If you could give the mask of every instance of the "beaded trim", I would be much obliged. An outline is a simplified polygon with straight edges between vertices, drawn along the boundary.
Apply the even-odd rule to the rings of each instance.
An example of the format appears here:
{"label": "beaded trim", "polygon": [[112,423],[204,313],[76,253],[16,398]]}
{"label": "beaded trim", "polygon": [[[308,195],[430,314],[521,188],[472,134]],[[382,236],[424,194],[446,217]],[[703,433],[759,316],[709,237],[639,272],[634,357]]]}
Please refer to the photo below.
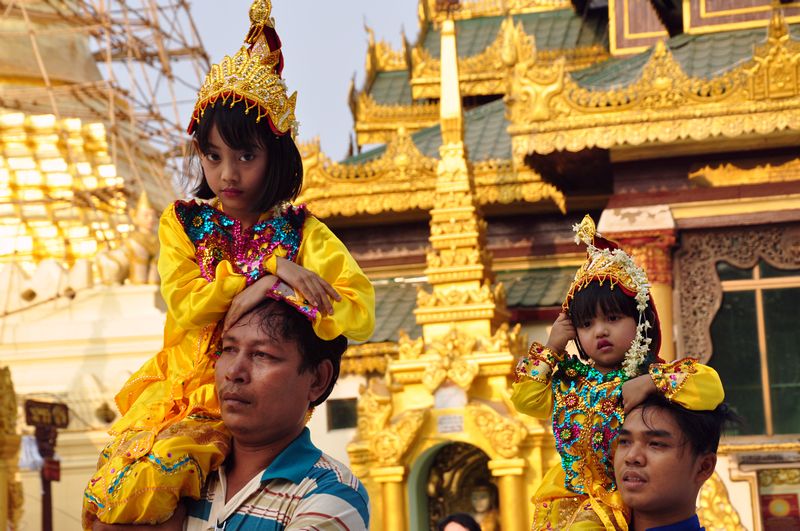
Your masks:
{"label": "beaded trim", "polygon": [[265,260],[280,248],[284,251],[286,259],[295,261],[302,241],[302,228],[308,213],[307,208],[303,205],[296,207],[287,204],[278,209],[272,217],[243,230],[240,221],[232,218],[211,205],[194,201],[176,201],[175,212],[187,235],[195,247],[195,255],[202,277],[209,281],[214,281],[217,265],[224,260],[229,261],[234,271],[245,276],[248,286],[262,276],[269,273],[264,266]]}
{"label": "beaded trim", "polygon": [[659,390],[668,400],[672,401],[675,395],[680,391],[690,375],[698,372],[695,366],[699,361],[694,358],[684,358],[680,363],[655,363],[650,366],[649,372],[656,386]]}

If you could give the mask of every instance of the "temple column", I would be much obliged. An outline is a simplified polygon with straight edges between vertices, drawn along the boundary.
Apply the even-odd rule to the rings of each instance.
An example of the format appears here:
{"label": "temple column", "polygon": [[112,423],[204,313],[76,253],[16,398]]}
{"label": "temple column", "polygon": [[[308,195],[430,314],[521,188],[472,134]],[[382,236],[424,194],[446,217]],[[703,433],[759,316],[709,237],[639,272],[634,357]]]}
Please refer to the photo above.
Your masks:
{"label": "temple column", "polygon": [[640,232],[616,233],[610,236],[620,244],[647,273],[651,286],[650,291],[659,316],[661,333],[661,344],[660,357],[666,361],[676,360],[675,344],[674,340],[672,250],[675,244],[675,234],[673,230],[663,230],[661,231],[644,231]]}
{"label": "temple column", "polygon": [[526,464],[525,459],[518,458],[510,459],[495,459],[488,462],[488,466],[493,476],[497,478],[501,524],[501,529],[516,530],[528,529],[530,525],[527,516],[527,511],[523,510],[528,504],[524,479],[524,472]]}
{"label": "temple column", "polygon": [[[646,271],[651,287],[651,294],[657,310],[661,328],[661,344],[660,357],[666,361],[676,360],[674,333],[673,300],[673,268],[672,253],[676,240],[675,223],[668,205],[654,205],[654,206],[632,207],[604,210],[598,225],[598,230],[605,237],[615,241]],[[692,353],[680,353],[680,357]]]}
{"label": "temple column", "polygon": [[390,466],[377,468],[372,470],[371,475],[374,480],[381,485],[383,508],[383,531],[406,531],[406,517],[407,511],[405,501],[405,467],[401,466]]}

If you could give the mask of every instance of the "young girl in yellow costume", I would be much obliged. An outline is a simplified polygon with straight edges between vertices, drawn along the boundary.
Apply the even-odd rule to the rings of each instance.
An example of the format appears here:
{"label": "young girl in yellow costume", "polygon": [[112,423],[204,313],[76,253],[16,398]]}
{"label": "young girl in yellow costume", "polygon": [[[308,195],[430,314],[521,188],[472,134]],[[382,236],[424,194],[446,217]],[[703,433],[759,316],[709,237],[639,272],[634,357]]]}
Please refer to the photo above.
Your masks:
{"label": "young girl in yellow costume", "polygon": [[223,329],[266,297],[284,298],[312,320],[315,333],[328,341],[342,334],[354,340],[367,340],[374,329],[374,292],[371,284],[339,239],[304,208],[290,205],[302,186],[302,160],[290,133],[293,126],[296,93],[289,97],[281,76],[283,60],[268,0],[256,0],[250,9],[251,28],[244,45],[237,54],[213,66],[200,90],[189,127],[202,169],[195,195],[212,202],[177,201],[162,214],[159,230],[161,291],[167,306],[164,348],[130,378],[115,399],[123,416],[110,429],[114,438],[101,453],[97,472],[91,479],[84,495],[83,525],[89,529],[96,518],[107,524],[153,524],[168,520],[182,497],[198,497],[207,475],[224,461],[229,448],[229,436],[220,419],[220,408],[214,384],[215,343]]}
{"label": "young girl in yellow costume", "polygon": [[[723,399],[721,383],[716,371],[688,357],[666,365],[657,358],[660,345],[659,324],[645,272],[622,250],[596,233],[594,222],[588,216],[576,227],[576,242],[583,241],[587,246],[587,260],[579,269],[563,304],[563,311],[553,325],[547,344],[533,343],[527,356],[518,362],[512,400],[519,412],[539,418],[552,417],[554,436],[561,463],[546,474],[532,501],[534,505],[533,530],[628,530],[628,514],[617,491],[613,471],[613,454],[625,411],[630,411],[651,393],[658,392],[689,409],[706,410],[715,408]],[[569,340],[576,341],[580,356],[567,355],[565,349]]]}

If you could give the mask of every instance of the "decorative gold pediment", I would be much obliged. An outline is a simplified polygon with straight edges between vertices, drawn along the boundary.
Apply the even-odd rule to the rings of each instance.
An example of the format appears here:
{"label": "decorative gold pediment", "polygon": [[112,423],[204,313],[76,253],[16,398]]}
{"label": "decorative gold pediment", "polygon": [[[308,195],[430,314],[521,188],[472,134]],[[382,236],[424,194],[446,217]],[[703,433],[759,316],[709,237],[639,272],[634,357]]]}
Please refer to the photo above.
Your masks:
{"label": "decorative gold pediment", "polygon": [[519,456],[519,446],[526,437],[528,432],[523,423],[512,417],[506,417],[487,405],[479,403],[470,403],[467,408],[469,415],[482,434],[497,453],[506,458],[511,458]]}
{"label": "decorative gold pediment", "polygon": [[369,440],[369,449],[381,466],[389,466],[399,464],[413,441],[416,437],[424,421],[428,411],[424,409],[415,409],[401,412]]}
{"label": "decorative gold pediment", "polygon": [[798,73],[800,66],[800,43],[791,40],[780,10],[776,8],[767,44],[756,47],[753,58],[746,63],[711,79],[688,77],[663,41],[655,46],[638,79],[626,86],[607,90],[594,90],[580,86],[560,64],[546,67],[529,62],[518,64],[511,70],[507,100],[514,155],[517,159],[531,152],[546,154],[556,151],[576,151],[596,147],[607,149],[615,146],[673,142],[683,140],[700,140],[720,136],[732,137],[754,134],[763,135],[786,130],[800,131],[800,89]]}
{"label": "decorative gold pediment", "polygon": [[742,523],[739,514],[732,504],[726,487],[721,477],[715,472],[709,480],[704,483],[700,491],[697,513],[701,523],[706,529],[723,529],[729,531],[743,531],[747,529]]}
{"label": "decorative gold pediment", "polygon": [[[603,47],[598,45],[573,49],[537,51],[534,42],[534,37],[526,33],[521,22],[515,24],[512,17],[504,19],[494,41],[482,52],[471,57],[459,58],[458,66],[461,96],[505,94],[506,90],[506,74],[509,50],[513,50],[518,56],[535,58],[540,65],[551,64],[562,59],[568,71],[585,68],[608,57],[608,51]],[[432,98],[439,98],[441,62],[420,45],[411,50],[411,75],[412,95],[413,99]]]}
{"label": "decorative gold pediment", "polygon": [[417,103],[409,105],[384,105],[377,103],[367,92],[362,92],[357,95],[351,91],[351,108],[354,119],[358,145],[373,144],[379,144],[389,142],[401,128],[411,133],[438,123],[439,117],[439,103]]}
{"label": "decorative gold pediment", "polygon": [[377,72],[400,71],[407,70],[410,68],[408,51],[409,47],[405,35],[403,35],[402,42],[402,46],[400,50],[394,50],[388,42],[375,40],[374,31],[370,28],[365,26],[368,36],[368,45],[366,65],[366,78],[370,83]]}
{"label": "decorative gold pediment", "polygon": [[[305,169],[304,187],[299,200],[308,203],[312,211],[320,217],[358,215],[433,209],[438,159],[427,157],[420,153],[406,131],[401,129],[388,144],[383,155],[364,164],[342,164],[331,161],[320,149],[319,142],[315,141],[299,145]],[[511,161],[489,160],[474,164],[476,187],[475,193],[478,204],[506,204],[523,201],[533,203],[550,200],[563,212],[566,199],[556,187],[541,180],[541,176],[530,170],[515,172]]]}
{"label": "decorative gold pediment", "polygon": [[465,390],[469,390],[474,379],[480,371],[480,367],[477,362],[468,358],[477,350],[479,344],[476,338],[454,328],[448,334],[429,345],[425,357],[427,364],[422,377],[422,383],[432,393],[448,380]]}

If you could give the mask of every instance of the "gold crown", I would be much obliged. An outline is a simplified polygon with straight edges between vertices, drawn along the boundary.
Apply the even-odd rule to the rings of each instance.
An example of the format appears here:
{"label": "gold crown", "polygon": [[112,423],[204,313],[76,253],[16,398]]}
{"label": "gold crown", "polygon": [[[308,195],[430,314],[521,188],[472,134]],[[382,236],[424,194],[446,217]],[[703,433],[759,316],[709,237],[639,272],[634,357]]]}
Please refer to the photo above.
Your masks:
{"label": "gold crown", "polygon": [[576,293],[594,281],[600,283],[609,282],[612,288],[616,285],[621,285],[630,295],[634,297],[643,290],[647,293],[649,286],[645,271],[635,264],[630,256],[622,250],[613,242],[602,237],[596,230],[595,222],[587,214],[580,224],[575,225],[573,229],[576,233],[575,239],[576,243],[582,242],[587,245],[587,259],[579,268],[570,287],[562,307],[566,312],[570,302]]}
{"label": "gold crown", "polygon": [[295,125],[296,92],[289,96],[284,82],[281,76],[283,61],[280,41],[274,29],[274,22],[270,17],[272,5],[270,0],[255,0],[249,10],[251,25],[245,43],[233,57],[225,56],[221,62],[213,65],[200,89],[188,129],[190,135],[210,104],[212,108],[218,102],[231,107],[240,102],[245,105],[245,114],[255,110],[257,123],[266,117],[273,131],[279,135],[283,135]]}
{"label": "gold crown", "polygon": [[[580,224],[574,226],[576,244],[582,242],[587,245],[587,259],[578,270],[568,292],[562,307],[564,311],[569,311],[569,305],[575,294],[593,282],[603,283],[609,282],[611,289],[618,285],[629,295],[635,299],[639,315],[635,336],[623,362],[623,369],[630,378],[642,373],[644,363],[647,359],[652,340],[649,336],[649,329],[657,325],[657,316],[654,324],[646,319],[646,310],[648,303],[653,304],[650,295],[650,286],[645,271],[634,263],[633,259],[615,243],[602,237],[596,230],[595,222],[587,214]],[[656,356],[660,344],[655,344],[654,348]]]}

